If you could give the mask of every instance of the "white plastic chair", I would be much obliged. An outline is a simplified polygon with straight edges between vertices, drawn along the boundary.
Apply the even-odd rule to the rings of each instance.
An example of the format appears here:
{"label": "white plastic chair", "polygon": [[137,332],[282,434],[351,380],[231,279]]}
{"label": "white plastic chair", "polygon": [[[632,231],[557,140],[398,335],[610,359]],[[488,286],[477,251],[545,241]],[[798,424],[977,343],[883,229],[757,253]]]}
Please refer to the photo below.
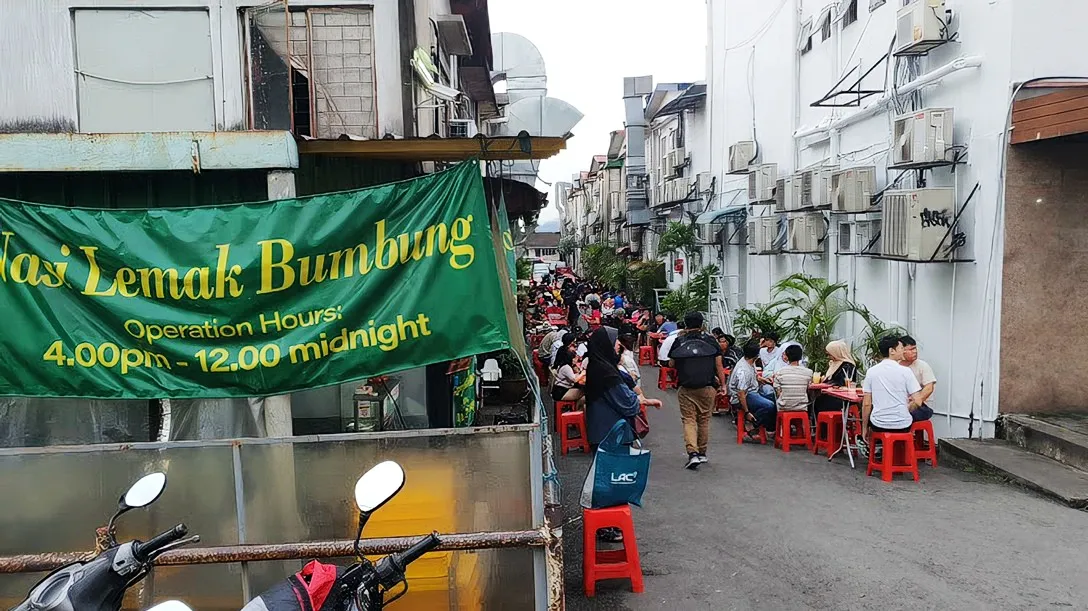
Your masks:
{"label": "white plastic chair", "polygon": [[484,363],[483,367],[480,371],[481,380],[483,388],[498,389],[499,387],[498,383],[503,375],[496,359],[487,359]]}

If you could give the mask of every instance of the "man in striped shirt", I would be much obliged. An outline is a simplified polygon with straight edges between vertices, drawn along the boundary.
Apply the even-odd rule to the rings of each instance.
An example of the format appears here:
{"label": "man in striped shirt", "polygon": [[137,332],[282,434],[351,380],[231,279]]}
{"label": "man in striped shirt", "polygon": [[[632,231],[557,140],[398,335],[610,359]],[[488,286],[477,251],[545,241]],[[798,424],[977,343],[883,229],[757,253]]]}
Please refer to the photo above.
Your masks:
{"label": "man in striped shirt", "polygon": [[813,371],[801,365],[803,354],[801,346],[796,344],[791,344],[785,348],[785,353],[788,364],[779,368],[775,374],[773,383],[777,398],[777,410],[782,411],[807,411],[809,402],[808,395],[808,387],[812,380]]}

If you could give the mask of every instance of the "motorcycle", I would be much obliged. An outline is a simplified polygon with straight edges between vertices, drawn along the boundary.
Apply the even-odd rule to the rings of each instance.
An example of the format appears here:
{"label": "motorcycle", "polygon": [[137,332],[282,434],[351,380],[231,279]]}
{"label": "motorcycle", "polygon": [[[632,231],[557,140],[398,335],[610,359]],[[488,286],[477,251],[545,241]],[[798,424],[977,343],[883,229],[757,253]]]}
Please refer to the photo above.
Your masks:
{"label": "motorcycle", "polygon": [[[157,472],[145,476],[132,485],[126,493],[119,498],[117,511],[110,519],[106,529],[104,550],[91,560],[75,562],[55,570],[35,585],[22,603],[11,611],[119,611],[126,590],[141,580],[151,569],[159,556],[169,550],[199,541],[199,536],[186,537],[188,530],[184,524],[179,524],[145,542],[134,540],[119,545],[116,539],[115,524],[119,517],[131,510],[148,506],[157,500],[165,489],[167,476],[163,473]],[[168,601],[155,607],[155,611],[185,611],[189,607],[177,601]]]}
{"label": "motorcycle", "polygon": [[[375,466],[357,480],[354,491],[355,500],[360,512],[354,550],[358,562],[348,567],[339,567],[312,561],[298,573],[270,589],[248,603],[241,611],[378,611],[403,596],[409,588],[404,572],[411,563],[440,544],[437,533],[433,532],[420,540],[403,552],[391,554],[374,563],[361,555],[360,544],[363,529],[373,513],[394,497],[403,487],[405,480],[404,470],[396,462],[386,461]],[[401,584],[405,587],[389,600],[385,600],[385,595]]]}

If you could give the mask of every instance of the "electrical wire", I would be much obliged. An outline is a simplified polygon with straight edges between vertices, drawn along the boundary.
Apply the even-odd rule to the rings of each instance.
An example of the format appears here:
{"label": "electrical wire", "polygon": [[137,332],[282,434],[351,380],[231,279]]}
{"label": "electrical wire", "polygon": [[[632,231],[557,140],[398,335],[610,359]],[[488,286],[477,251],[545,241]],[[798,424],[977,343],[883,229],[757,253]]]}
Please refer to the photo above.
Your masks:
{"label": "electrical wire", "polygon": [[[843,65],[847,65],[851,62],[864,39],[865,34],[873,16],[873,12],[870,11],[867,19],[865,22],[857,40],[847,59],[843,63]],[[849,72],[853,70],[852,69],[842,70],[839,79],[843,78]],[[840,30],[840,37],[841,35],[841,28]]]}
{"label": "electrical wire", "polygon": [[174,80],[160,81],[136,81],[98,75],[77,69],[74,72],[79,75],[88,78],[122,84],[141,86],[155,86],[181,84],[193,82],[197,82],[214,79],[211,75],[200,76]]}
{"label": "electrical wire", "polygon": [[781,11],[785,6],[788,0],[782,0],[778,6],[771,14],[768,18],[756,31],[756,32],[741,42],[724,48],[725,52],[736,50],[757,42],[769,29]]}

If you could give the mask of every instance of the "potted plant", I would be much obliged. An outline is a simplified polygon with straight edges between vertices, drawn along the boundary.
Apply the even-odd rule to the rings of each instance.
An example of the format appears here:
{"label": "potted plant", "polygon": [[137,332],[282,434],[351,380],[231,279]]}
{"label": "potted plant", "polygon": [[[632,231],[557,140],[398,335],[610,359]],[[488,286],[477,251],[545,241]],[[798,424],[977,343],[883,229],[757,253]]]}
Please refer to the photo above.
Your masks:
{"label": "potted plant", "polygon": [[826,346],[835,336],[835,329],[841,317],[849,310],[847,301],[843,297],[847,286],[843,283],[829,283],[826,279],[798,273],[782,279],[774,287],[775,304],[781,307],[780,313],[786,315],[779,320],[785,331],[782,339],[791,339],[801,344],[808,361],[808,366],[815,371],[824,371],[829,363],[825,350]]}
{"label": "potted plant", "polygon": [[524,397],[529,391],[528,383],[521,363],[512,349],[507,349],[498,354],[496,358],[502,373],[499,384],[500,388],[500,400],[506,403],[515,403]]}

